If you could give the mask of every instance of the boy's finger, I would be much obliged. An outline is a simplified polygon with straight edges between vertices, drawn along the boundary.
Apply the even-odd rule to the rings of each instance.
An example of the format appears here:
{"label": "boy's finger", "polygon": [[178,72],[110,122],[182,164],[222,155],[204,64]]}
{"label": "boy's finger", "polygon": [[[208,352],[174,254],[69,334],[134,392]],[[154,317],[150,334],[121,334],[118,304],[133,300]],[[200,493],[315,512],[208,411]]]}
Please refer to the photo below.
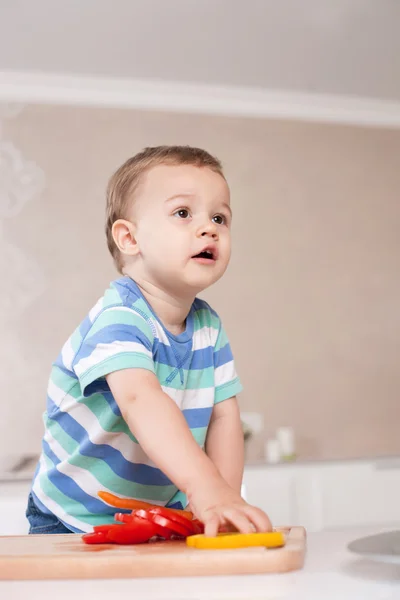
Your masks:
{"label": "boy's finger", "polygon": [[259,532],[265,532],[272,531],[272,525],[270,520],[266,514],[260,509],[256,507],[252,506],[247,506],[243,508],[245,513],[249,519],[254,525],[258,533]]}
{"label": "boy's finger", "polygon": [[230,509],[224,511],[223,515],[225,519],[229,521],[240,533],[253,533],[253,528],[252,524],[250,521],[248,516],[241,510],[228,510]]}
{"label": "boy's finger", "polygon": [[219,516],[214,513],[213,512],[210,516],[206,516],[204,520],[204,533],[205,535],[210,537],[214,537],[217,535],[219,527]]}

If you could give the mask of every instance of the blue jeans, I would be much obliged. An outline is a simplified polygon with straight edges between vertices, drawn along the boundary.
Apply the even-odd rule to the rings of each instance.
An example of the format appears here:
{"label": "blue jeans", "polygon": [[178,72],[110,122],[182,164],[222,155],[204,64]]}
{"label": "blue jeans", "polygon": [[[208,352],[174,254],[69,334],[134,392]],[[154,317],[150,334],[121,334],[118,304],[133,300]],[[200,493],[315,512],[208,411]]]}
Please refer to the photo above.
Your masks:
{"label": "blue jeans", "polygon": [[73,533],[62,523],[59,520],[55,515],[43,513],[35,503],[31,492],[28,498],[28,503],[26,511],[26,516],[30,524],[29,534],[62,534]]}

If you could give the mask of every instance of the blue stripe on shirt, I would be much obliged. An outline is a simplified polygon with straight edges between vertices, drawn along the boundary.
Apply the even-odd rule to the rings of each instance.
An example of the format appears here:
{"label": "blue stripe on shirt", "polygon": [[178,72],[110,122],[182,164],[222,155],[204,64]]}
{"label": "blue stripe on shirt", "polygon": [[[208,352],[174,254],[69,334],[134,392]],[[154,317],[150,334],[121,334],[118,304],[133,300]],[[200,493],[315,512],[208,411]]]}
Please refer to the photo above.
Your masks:
{"label": "blue stripe on shirt", "polygon": [[183,410],[182,412],[185,418],[190,429],[198,428],[203,427],[207,427],[212,413],[213,407],[205,407],[207,408],[189,409]]}
{"label": "blue stripe on shirt", "polygon": [[[55,468],[49,471],[48,472],[48,478],[52,484],[66,496],[81,503],[89,513],[93,513],[114,514],[115,508],[106,506],[101,500],[89,495],[81,489],[75,481],[69,476],[62,473]],[[51,461],[55,467],[61,462],[51,449],[47,442],[43,440],[42,445],[44,453]]]}
{"label": "blue stripe on shirt", "polygon": [[159,364],[163,364],[169,366],[176,367],[178,362],[181,367],[187,370],[201,370],[207,368],[212,367],[214,363],[213,350],[212,346],[188,352],[186,348],[185,351],[182,355],[182,357],[176,356],[170,347],[160,342],[155,344],[154,351],[154,360]]}
{"label": "blue stripe on shirt", "polygon": [[90,316],[86,316],[82,323],[80,324],[79,329],[80,334],[83,340],[85,337],[89,331],[93,324],[93,323],[89,317]]}
{"label": "blue stripe on shirt", "polygon": [[91,336],[86,337],[81,347],[74,358],[73,365],[74,366],[82,359],[89,357],[95,349],[98,344],[106,344],[110,345],[119,341],[124,342],[133,342],[142,344],[147,351],[152,351],[152,344],[143,332],[138,327],[121,324],[116,324],[114,325],[108,325]]}
{"label": "blue stripe on shirt", "polygon": [[70,377],[76,377],[74,372],[66,367],[63,361],[62,354],[60,353],[57,358],[54,362],[54,366],[55,366],[62,371],[62,372]]}
{"label": "blue stripe on shirt", "polygon": [[53,420],[57,421],[64,431],[80,445],[80,455],[103,460],[116,475],[130,482],[143,485],[160,486],[173,485],[166,475],[159,469],[144,464],[129,462],[118,450],[107,444],[95,444],[91,442],[85,429],[69,414],[60,410],[48,396],[48,404],[50,408]]}
{"label": "blue stripe on shirt", "polygon": [[233,360],[233,357],[231,349],[229,343],[227,343],[227,344],[214,353],[214,364],[215,368],[217,368],[223,365],[228,363]]}

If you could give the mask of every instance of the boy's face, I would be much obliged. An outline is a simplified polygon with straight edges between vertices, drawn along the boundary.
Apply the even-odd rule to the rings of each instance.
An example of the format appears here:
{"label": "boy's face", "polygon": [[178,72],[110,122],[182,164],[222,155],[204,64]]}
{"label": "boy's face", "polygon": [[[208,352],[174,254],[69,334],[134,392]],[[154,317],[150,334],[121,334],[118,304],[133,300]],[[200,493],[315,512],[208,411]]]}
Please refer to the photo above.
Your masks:
{"label": "boy's face", "polygon": [[231,250],[231,237],[230,233],[231,217],[229,188],[224,178],[209,168],[186,165],[173,166],[167,165],[160,165],[151,169],[144,177],[136,193],[133,222],[136,226],[136,237],[141,275],[173,295],[195,294],[211,285],[221,277],[228,266]]}

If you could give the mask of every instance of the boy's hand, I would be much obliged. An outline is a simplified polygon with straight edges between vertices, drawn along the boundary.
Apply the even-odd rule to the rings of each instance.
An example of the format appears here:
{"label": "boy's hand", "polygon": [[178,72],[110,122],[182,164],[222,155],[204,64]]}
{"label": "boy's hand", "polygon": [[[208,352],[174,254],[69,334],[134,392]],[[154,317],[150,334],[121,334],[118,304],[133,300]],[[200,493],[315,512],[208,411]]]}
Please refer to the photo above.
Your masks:
{"label": "boy's hand", "polygon": [[263,511],[247,504],[236,491],[227,484],[214,464],[196,442],[181,411],[170,397],[164,393],[155,374],[143,369],[127,369],[107,374],[106,380],[126,422],[146,454],[175,485],[186,494],[196,517],[204,523],[206,535],[215,536],[220,526],[231,526],[244,533],[255,531],[263,532],[271,530],[271,523]]}
{"label": "boy's hand", "polygon": [[270,520],[266,514],[260,509],[250,505],[242,499],[240,495],[228,486],[223,485],[212,493],[207,493],[203,490],[199,493],[194,492],[191,496],[190,501],[190,505],[191,509],[199,520],[203,522],[205,527],[205,535],[210,536],[216,536],[219,530],[222,526],[226,527],[230,530],[238,531],[242,533],[263,532],[272,531],[272,526]]}

